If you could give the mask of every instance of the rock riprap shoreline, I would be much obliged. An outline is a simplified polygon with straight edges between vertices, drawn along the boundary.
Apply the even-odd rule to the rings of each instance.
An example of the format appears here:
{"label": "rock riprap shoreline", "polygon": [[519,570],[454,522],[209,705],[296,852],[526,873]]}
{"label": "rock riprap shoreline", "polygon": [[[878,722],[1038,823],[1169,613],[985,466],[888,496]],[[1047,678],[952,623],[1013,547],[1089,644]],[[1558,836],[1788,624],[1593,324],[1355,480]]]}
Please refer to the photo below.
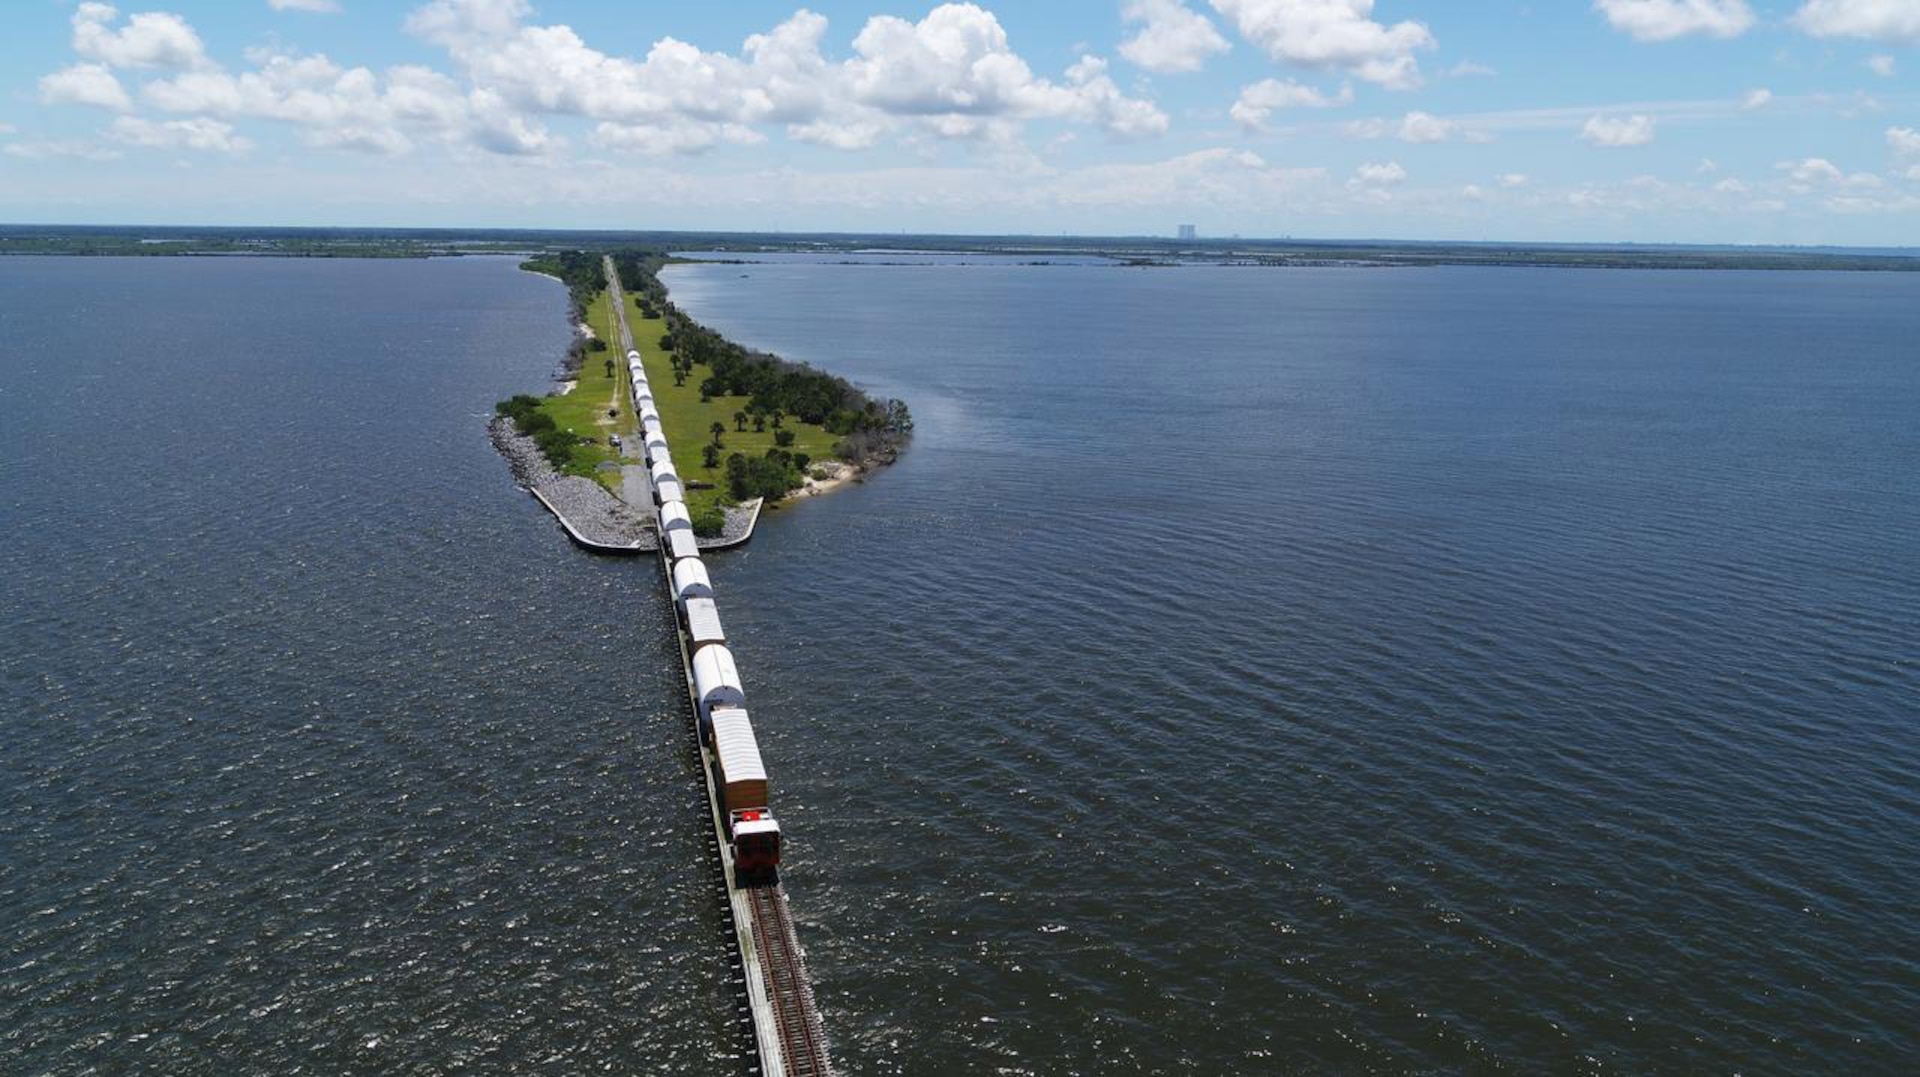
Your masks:
{"label": "rock riprap shoreline", "polygon": [[560,474],[552,468],[533,439],[519,434],[508,417],[498,416],[489,424],[491,441],[507,460],[517,483],[540,494],[554,512],[562,517],[583,540],[600,545],[652,551],[656,544],[649,517],[614,496],[601,484],[583,477]]}
{"label": "rock riprap shoreline", "polygon": [[[555,513],[589,544],[644,552],[654,550],[657,544],[650,509],[631,506],[591,479],[556,472],[532,438],[518,434],[511,419],[497,415],[489,424],[490,439],[508,463],[517,484],[538,493]],[[698,538],[700,548],[719,548],[739,544],[750,537],[762,504],[758,498],[745,504],[724,508],[725,523],[720,535]]]}

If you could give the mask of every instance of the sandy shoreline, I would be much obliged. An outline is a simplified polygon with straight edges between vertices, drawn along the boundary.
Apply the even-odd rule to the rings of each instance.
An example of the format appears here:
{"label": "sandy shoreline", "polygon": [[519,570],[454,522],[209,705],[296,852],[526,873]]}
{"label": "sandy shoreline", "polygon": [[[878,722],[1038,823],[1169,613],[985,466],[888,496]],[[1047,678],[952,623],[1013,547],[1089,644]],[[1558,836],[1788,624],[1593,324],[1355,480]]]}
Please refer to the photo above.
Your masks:
{"label": "sandy shoreline", "polygon": [[788,495],[788,499],[796,501],[805,498],[820,496],[844,487],[858,480],[861,474],[859,469],[850,464],[839,462],[818,464],[816,466],[830,471],[829,477],[822,479],[817,479],[809,475],[802,487]]}

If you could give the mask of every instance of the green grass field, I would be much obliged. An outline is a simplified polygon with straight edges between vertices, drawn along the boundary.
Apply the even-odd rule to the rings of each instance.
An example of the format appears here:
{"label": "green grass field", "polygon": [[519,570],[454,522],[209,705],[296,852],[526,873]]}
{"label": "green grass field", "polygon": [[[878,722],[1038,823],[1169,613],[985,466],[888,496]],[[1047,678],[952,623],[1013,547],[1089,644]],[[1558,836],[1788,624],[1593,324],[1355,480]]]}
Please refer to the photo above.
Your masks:
{"label": "green grass field", "polygon": [[[675,387],[668,353],[659,346],[665,331],[665,319],[644,320],[636,296],[627,295],[629,324],[660,413],[675,465],[684,481],[712,483],[716,489],[688,490],[689,509],[733,503],[725,489],[724,457],[735,452],[759,457],[775,446],[773,428],[755,434],[750,418],[743,433],[738,428],[734,413],[746,410],[748,396],[722,396],[703,403],[697,386],[705,376],[704,367],[697,367],[685,386]],[[796,435],[789,451],[807,454],[816,462],[832,462],[837,437],[818,425],[807,424],[788,416],[782,426]],[[702,447],[712,441],[711,426],[717,421],[723,424],[721,467],[707,469],[702,461]]]}
{"label": "green grass field", "polygon": [[[576,466],[570,470],[592,478],[618,493],[621,474],[616,470],[597,470],[597,463],[620,458],[608,442],[608,434],[618,434],[624,439],[639,433],[637,419],[633,411],[624,351],[619,349],[617,328],[607,292],[601,291],[587,307],[587,323],[599,338],[608,342],[608,351],[588,353],[577,375],[577,384],[568,392],[542,398],[541,409],[553,419],[557,427],[594,440],[592,444],[582,445],[575,450]],[[612,377],[608,376],[606,361],[612,359]],[[664,421],[666,404],[661,402]],[[618,412],[610,418],[608,409]]]}

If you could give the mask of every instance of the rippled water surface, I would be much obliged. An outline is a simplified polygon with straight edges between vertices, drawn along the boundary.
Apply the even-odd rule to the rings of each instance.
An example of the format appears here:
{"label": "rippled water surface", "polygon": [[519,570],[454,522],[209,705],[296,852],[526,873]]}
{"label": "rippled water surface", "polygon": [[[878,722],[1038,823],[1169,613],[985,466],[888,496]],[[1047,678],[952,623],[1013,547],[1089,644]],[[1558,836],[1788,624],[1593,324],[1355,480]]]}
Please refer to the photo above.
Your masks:
{"label": "rippled water surface", "polygon": [[1920,277],[1485,270],[927,268],[755,265],[671,269],[679,301],[722,330],[911,399],[921,427],[906,461],[865,487],[786,513],[725,568],[724,591],[795,834],[791,880],[840,1052],[861,1072],[1710,1072],[1909,1071],[1920,1049],[1920,407]]}
{"label": "rippled water surface", "polygon": [[[1920,729],[1920,278],[1904,275],[784,264],[675,267],[675,298],[721,329],[911,400],[920,434],[904,461],[865,485],[778,513],[714,569],[791,840],[788,879],[837,1053],[849,1073],[1590,1072],[1905,1072],[1920,1051]],[[579,555],[505,475],[478,418],[498,396],[536,387],[566,340],[561,289],[501,262],[0,260],[0,1073],[729,1072],[736,1041],[665,614],[648,566]]]}

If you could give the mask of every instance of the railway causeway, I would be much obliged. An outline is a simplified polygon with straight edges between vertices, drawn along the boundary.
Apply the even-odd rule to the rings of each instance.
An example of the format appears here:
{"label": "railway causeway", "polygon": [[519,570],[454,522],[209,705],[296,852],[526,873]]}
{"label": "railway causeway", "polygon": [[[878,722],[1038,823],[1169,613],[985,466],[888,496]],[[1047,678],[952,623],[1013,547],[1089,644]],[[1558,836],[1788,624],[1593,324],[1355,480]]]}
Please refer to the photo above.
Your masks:
{"label": "railway causeway", "polygon": [[[663,499],[661,513],[654,518],[656,552],[668,598],[674,608],[677,639],[688,696],[691,729],[699,755],[721,877],[731,921],[757,1061],[756,1072],[763,1077],[829,1077],[834,1073],[804,956],[776,865],[743,865],[736,843],[735,827],[744,814],[730,809],[725,781],[740,779],[740,774],[726,776],[719,713],[703,690],[695,668],[695,651],[703,645],[725,651],[715,610],[710,624],[692,613],[694,600],[712,607],[710,583],[705,598],[686,601],[675,567],[693,565],[698,581],[708,580],[690,532],[670,531],[661,525],[668,517]],[[623,290],[611,257],[602,261],[625,355],[635,356]],[[756,823],[773,821],[764,807],[764,773],[762,769],[760,813],[744,813]],[[647,386],[641,373],[632,384],[637,412]],[[744,741],[751,750],[753,767],[759,768],[758,750],[748,725]],[[732,711],[745,727],[746,711]],[[731,673],[730,653],[724,663]],[[662,436],[660,457],[666,457]]]}

